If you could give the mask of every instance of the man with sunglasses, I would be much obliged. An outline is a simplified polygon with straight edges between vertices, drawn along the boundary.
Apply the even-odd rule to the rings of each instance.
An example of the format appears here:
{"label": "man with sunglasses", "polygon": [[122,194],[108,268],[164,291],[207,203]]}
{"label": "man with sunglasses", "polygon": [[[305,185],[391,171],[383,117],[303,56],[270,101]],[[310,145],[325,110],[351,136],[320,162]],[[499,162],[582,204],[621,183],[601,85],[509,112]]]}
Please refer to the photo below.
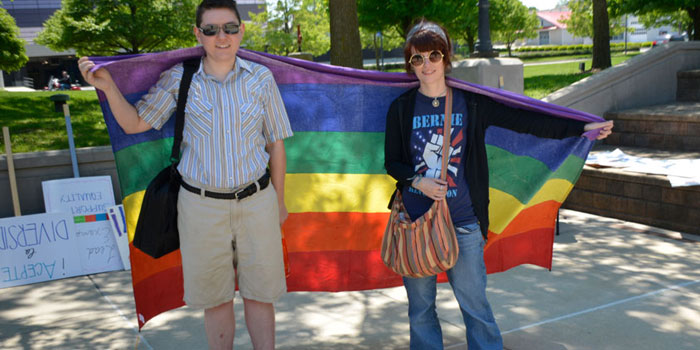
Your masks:
{"label": "man with sunglasses", "polygon": [[[204,0],[198,5],[194,33],[205,52],[198,69],[193,76],[186,106],[181,159],[178,169],[184,179],[178,200],[178,222],[185,294],[184,299],[188,306],[204,309],[205,330],[210,349],[232,349],[235,327],[233,300],[236,282],[244,302],[246,324],[254,347],[260,349],[274,349],[274,303],[286,290],[280,227],[287,217],[284,195],[284,179],[286,171],[286,158],[283,139],[292,136],[290,124],[277,86],[270,71],[264,66],[236,57],[245,29],[233,0]],[[84,57],[79,60],[79,67],[87,82],[104,92],[116,120],[126,133],[138,133],[163,126],[176,108],[178,90],[184,67],[179,64],[164,72],[155,86],[134,105],[128,103],[105,68],[90,73],[94,63]]]}

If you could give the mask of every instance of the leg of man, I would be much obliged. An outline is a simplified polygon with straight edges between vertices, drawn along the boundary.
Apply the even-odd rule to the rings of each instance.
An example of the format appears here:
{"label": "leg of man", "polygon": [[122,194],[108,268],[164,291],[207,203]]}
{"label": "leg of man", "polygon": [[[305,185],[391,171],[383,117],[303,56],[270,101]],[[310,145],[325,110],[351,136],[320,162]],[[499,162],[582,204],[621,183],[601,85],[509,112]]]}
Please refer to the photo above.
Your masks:
{"label": "leg of man", "polygon": [[235,287],[235,274],[233,265],[234,255],[232,246],[233,236],[231,226],[231,201],[208,198],[181,189],[178,198],[178,225],[180,236],[184,289],[184,299],[188,306],[205,309],[205,330],[210,349],[231,349],[233,345],[235,325],[233,302]]}
{"label": "leg of man", "polygon": [[246,324],[249,332],[254,349],[259,350],[270,350],[274,349],[275,339],[275,322],[274,307],[272,303],[264,303],[250,299],[244,298],[244,304]]}
{"label": "leg of man", "polygon": [[436,276],[421,278],[416,278],[404,277],[403,280],[407,293],[409,305],[410,339],[410,350],[443,349],[443,344],[441,328],[436,310]]}
{"label": "leg of man", "polygon": [[486,285],[487,281],[485,265],[483,255],[484,241],[477,223],[472,226],[468,226],[467,230],[459,229],[457,235],[460,252],[457,264],[446,273],[461,310],[467,331],[467,340],[469,349],[503,349],[502,338],[486,296]]}
{"label": "leg of man", "polygon": [[274,334],[275,330],[274,303],[282,295],[286,292],[286,285],[280,228],[278,216],[277,195],[271,185],[267,188],[237,203],[235,227],[238,232],[236,236],[236,246],[238,262],[237,269],[240,294],[243,298],[244,302],[246,324],[255,349],[273,349],[275,342]]}
{"label": "leg of man", "polygon": [[224,350],[231,350],[232,348],[235,334],[235,319],[233,305],[233,301],[228,302],[215,307],[205,309],[204,316],[204,320],[205,330],[209,346],[209,349]]}

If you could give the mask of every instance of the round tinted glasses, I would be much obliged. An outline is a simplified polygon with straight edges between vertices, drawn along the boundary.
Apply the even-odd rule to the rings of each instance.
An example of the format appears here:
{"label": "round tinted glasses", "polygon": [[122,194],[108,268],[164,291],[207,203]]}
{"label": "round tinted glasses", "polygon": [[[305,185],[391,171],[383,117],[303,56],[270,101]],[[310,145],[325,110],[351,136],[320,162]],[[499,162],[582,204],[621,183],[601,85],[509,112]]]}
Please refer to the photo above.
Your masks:
{"label": "round tinted glasses", "polygon": [[213,36],[218,34],[220,29],[227,34],[237,34],[240,29],[240,25],[231,21],[230,23],[226,23],[220,26],[215,24],[210,24],[199,27],[201,33],[206,36]]}
{"label": "round tinted glasses", "polygon": [[438,63],[442,61],[444,56],[443,53],[438,50],[434,50],[429,53],[427,57],[425,57],[418,53],[411,56],[410,61],[409,59],[410,64],[414,67],[418,67],[422,66],[425,62],[425,58],[429,59],[433,63]]}

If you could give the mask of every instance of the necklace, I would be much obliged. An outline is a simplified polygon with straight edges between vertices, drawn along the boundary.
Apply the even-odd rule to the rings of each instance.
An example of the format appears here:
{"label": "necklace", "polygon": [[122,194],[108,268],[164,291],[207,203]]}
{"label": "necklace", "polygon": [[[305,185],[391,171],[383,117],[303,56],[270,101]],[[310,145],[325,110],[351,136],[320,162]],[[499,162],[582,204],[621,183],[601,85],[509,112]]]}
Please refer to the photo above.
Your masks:
{"label": "necklace", "polygon": [[446,94],[447,90],[447,87],[444,92],[434,97],[431,103],[433,107],[437,108],[438,107],[440,106],[440,102],[439,102],[438,98]]}

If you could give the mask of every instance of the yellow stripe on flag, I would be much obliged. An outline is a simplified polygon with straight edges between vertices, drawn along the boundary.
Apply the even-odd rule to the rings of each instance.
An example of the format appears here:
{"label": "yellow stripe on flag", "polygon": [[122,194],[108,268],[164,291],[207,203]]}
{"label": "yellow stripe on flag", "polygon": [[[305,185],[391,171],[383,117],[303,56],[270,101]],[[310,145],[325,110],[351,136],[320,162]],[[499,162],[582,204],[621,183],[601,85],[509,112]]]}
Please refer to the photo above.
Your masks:
{"label": "yellow stripe on flag", "polygon": [[388,212],[387,206],[391,195],[395,188],[395,180],[386,174],[320,174],[316,173],[306,174],[287,174],[285,181],[285,202],[290,213],[313,212],[365,212],[369,213]]}
{"label": "yellow stripe on flag", "polygon": [[501,233],[519,212],[524,209],[548,201],[553,200],[561,203],[566,197],[573,187],[569,181],[562,179],[549,179],[527,204],[522,203],[512,195],[494,188],[489,188],[490,197],[489,216],[490,225],[489,230],[496,234]]}
{"label": "yellow stripe on flag", "polygon": [[129,242],[133,241],[135,230],[137,223],[145,191],[146,190],[142,190],[129,195],[123,199],[123,203],[125,212],[127,228],[128,232]]}

